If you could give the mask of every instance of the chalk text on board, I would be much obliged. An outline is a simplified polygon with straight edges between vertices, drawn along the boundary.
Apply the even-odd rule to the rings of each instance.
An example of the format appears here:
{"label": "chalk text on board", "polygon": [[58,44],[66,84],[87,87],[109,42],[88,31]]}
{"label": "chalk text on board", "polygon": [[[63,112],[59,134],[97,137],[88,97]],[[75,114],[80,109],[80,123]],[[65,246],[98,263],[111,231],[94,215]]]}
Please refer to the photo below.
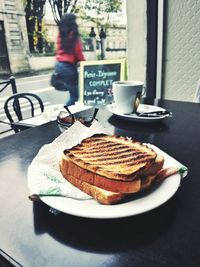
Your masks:
{"label": "chalk text on board", "polygon": [[112,77],[116,75],[117,73],[116,71],[108,72],[106,72],[102,70],[98,70],[96,74],[96,72],[92,72],[86,71],[84,73],[84,78],[93,78],[97,77],[105,79],[108,77]]}
{"label": "chalk text on board", "polygon": [[101,80],[99,81],[89,81],[89,85],[92,87],[103,86],[108,86],[112,85],[113,80],[107,80],[103,81],[105,80]]}

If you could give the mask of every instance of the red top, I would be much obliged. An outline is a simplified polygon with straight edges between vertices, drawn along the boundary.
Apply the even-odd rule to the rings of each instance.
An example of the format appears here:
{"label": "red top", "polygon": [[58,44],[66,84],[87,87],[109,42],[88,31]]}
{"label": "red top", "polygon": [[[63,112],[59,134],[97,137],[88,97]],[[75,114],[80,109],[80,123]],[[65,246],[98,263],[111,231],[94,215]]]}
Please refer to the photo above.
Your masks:
{"label": "red top", "polygon": [[79,38],[74,48],[73,53],[69,54],[67,54],[61,47],[61,39],[59,34],[58,36],[57,43],[56,60],[60,62],[65,62],[76,63],[80,61],[84,61],[85,59],[82,50],[82,44],[80,39]]}

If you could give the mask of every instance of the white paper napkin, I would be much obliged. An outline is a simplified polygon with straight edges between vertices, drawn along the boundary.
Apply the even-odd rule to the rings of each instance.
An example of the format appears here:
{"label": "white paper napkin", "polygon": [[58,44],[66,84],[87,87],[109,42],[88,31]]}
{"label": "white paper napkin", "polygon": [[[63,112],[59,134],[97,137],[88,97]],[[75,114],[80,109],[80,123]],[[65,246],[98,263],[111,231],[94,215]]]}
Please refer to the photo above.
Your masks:
{"label": "white paper napkin", "polygon": [[79,199],[87,199],[92,198],[80,190],[69,183],[62,175],[59,169],[59,161],[61,158],[64,149],[68,149],[80,143],[83,139],[91,136],[98,133],[102,133],[106,130],[96,121],[88,128],[78,121],[67,130],[55,139],[52,143],[44,145],[33,160],[31,164],[28,169],[28,186],[30,190],[30,195],[50,196],[51,195],[64,196]]}
{"label": "white paper napkin", "polygon": [[[77,121],[76,123],[63,133],[55,139],[52,143],[44,145],[33,160],[28,169],[28,186],[30,190],[30,196],[63,196],[71,198],[80,199],[90,199],[91,197],[69,183],[62,175],[59,169],[59,161],[61,158],[64,149],[68,149],[80,143],[83,139],[99,133],[106,133],[106,129],[102,125],[95,121],[90,127],[86,127],[81,123]],[[165,157],[165,163],[164,167],[176,167],[180,173],[183,178],[187,175],[187,168],[164,152],[158,148],[153,145],[147,144],[150,146],[158,153]]]}

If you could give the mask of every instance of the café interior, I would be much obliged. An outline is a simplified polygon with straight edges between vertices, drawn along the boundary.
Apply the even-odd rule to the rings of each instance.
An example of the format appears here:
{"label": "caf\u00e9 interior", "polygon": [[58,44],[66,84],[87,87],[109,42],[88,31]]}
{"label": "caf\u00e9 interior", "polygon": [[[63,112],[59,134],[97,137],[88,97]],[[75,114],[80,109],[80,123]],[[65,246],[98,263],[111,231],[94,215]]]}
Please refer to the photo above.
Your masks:
{"label": "caf\u00e9 interior", "polygon": [[[199,104],[200,86],[200,45],[200,2],[196,0],[126,0],[127,22],[127,81],[141,81],[145,89],[145,94],[141,96],[134,114],[121,112],[116,103],[92,107],[78,103],[71,107],[56,105],[46,113],[43,103],[38,99],[42,116],[33,114],[31,118],[23,119],[21,112],[17,112],[18,122],[13,121],[11,114],[8,121],[13,134],[0,138],[0,186],[1,190],[0,199],[0,266],[51,267],[98,267],[102,266],[117,267],[181,267],[185,266],[196,267],[200,266],[199,248],[200,244],[200,208],[199,150],[200,144],[199,134],[200,128]],[[152,157],[148,164],[158,164],[159,172],[147,175],[155,178],[146,178],[138,176],[128,176],[129,180],[111,181],[114,177],[105,177],[106,171],[102,172],[102,166],[93,163],[99,156],[108,172],[118,174],[116,168],[121,166],[117,158],[125,160],[128,152],[122,154],[115,149],[115,166],[109,163],[109,156],[113,161],[112,146],[123,147],[134,150],[136,144],[147,167],[146,157]],[[77,179],[71,178],[72,184],[68,180],[69,175],[64,175],[63,167],[68,153],[74,159],[82,148],[86,154],[85,158],[74,161],[72,166],[82,174]],[[112,193],[100,186],[101,182],[96,185],[98,179],[118,188],[128,188],[137,182],[139,189],[130,195],[125,189],[123,193],[117,189]],[[120,202],[102,202],[102,198],[106,195],[116,198],[120,193]],[[101,154],[103,145],[96,148],[93,142],[106,142],[106,151]],[[15,96],[16,85],[12,79],[7,82],[11,85]],[[135,159],[131,158],[127,166],[137,166]],[[33,96],[29,93],[18,95],[27,99]],[[95,174],[96,180],[88,182],[91,173]],[[90,144],[85,152],[84,142]],[[16,110],[19,109],[17,100],[14,105]],[[77,169],[83,160],[82,169]],[[86,161],[90,156],[90,162]]]}

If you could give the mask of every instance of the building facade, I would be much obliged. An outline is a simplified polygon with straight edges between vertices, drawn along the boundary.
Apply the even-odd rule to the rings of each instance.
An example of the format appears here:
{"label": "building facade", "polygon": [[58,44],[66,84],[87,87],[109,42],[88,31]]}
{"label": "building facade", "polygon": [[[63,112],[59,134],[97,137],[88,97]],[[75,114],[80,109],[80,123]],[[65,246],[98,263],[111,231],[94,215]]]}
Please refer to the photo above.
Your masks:
{"label": "building facade", "polygon": [[[106,32],[105,45],[105,55],[107,59],[114,58],[115,58],[117,54],[120,58],[122,57],[126,57],[127,34],[126,30],[126,25],[119,25],[108,28]],[[98,57],[98,53],[100,53],[100,39],[98,31],[95,24],[91,22],[87,22],[83,21],[78,18],[79,31],[83,37],[82,38],[84,49],[85,52],[92,51],[87,43],[91,29],[93,26],[96,35],[95,40],[96,46],[94,50],[95,50],[95,56],[93,54],[93,58]],[[56,47],[56,41],[58,33],[58,28],[55,22],[51,20],[45,20],[45,24],[47,41],[48,41],[54,44],[54,47]],[[87,53],[89,57],[89,59],[91,59],[91,55]]]}
{"label": "building facade", "polygon": [[12,0],[1,0],[0,3],[0,74],[9,73],[18,73],[27,71],[30,69],[29,64],[29,52],[27,34],[25,18],[25,13],[24,13],[22,1]]}
{"label": "building facade", "polygon": [[[55,55],[50,56],[40,57],[37,53],[37,55],[30,54],[28,41],[27,30],[23,5],[23,1],[13,0],[1,0],[0,3],[0,74],[14,74],[31,71],[36,71],[53,68],[55,64]],[[120,58],[126,58],[126,25],[117,25],[116,27],[112,27],[107,30],[104,44],[105,52],[105,59]],[[93,60],[100,59],[101,51],[99,33],[95,27],[96,36],[95,40],[96,45],[94,50],[88,49],[88,45],[92,42],[87,42],[89,38],[89,34],[93,26],[92,22],[88,22],[82,21],[78,18],[79,29],[83,37],[84,52],[86,60]],[[51,43],[51,47],[56,48],[56,41],[58,32],[58,28],[54,20],[45,20],[45,37],[47,42]]]}

